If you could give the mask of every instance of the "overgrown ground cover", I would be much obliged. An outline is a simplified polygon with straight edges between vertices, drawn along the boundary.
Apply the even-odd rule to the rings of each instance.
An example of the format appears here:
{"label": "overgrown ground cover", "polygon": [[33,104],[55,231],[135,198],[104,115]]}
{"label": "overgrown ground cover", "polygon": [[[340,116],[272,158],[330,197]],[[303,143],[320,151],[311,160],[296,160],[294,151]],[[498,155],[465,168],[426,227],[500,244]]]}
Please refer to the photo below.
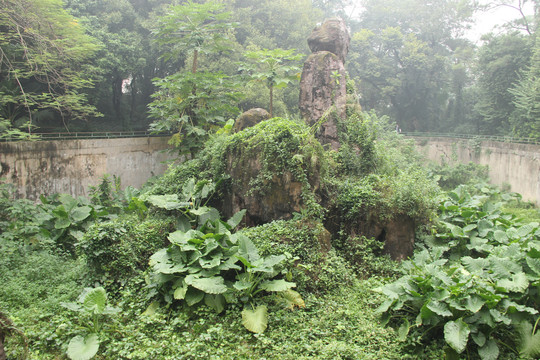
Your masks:
{"label": "overgrown ground cover", "polygon": [[[447,188],[466,175],[475,184],[484,172],[477,168],[435,168],[430,172],[418,168],[413,148],[386,130],[367,114],[363,120],[342,124],[347,130],[343,149],[320,160],[330,178],[324,180],[330,194],[339,194],[331,205],[349,222],[364,215],[365,208],[377,209],[383,219],[398,213],[423,221],[417,232],[417,252],[410,261],[396,263],[383,254],[383,242],[347,233],[345,225],[332,235],[323,227],[325,212],[318,203],[288,219],[238,230],[243,213],[224,219],[213,206],[229,185],[227,179],[220,182],[210,176],[222,171],[222,149],[229,147],[227,137],[213,140],[207,150],[191,162],[171,170],[167,175],[140,191],[130,188],[122,190],[114,179],[105,178],[88,199],[57,195],[42,199],[40,205],[11,198],[9,187],[2,184],[0,202],[0,329],[4,336],[8,358],[51,359],[441,359],[445,358],[492,359],[535,358],[540,336],[536,334],[539,234],[538,209],[521,201],[518,195],[505,193],[486,185],[470,185],[436,191],[435,180]],[[293,124],[296,133],[288,132],[290,122],[278,120],[263,126],[293,139],[280,154],[313,163],[308,156],[326,156],[310,147],[307,153],[295,154],[293,144],[306,148],[298,138],[311,139],[308,132]],[[271,136],[266,137],[271,144],[266,148],[270,157],[281,149]],[[299,161],[295,170],[301,177],[304,170]],[[236,144],[247,133],[230,138]]]}

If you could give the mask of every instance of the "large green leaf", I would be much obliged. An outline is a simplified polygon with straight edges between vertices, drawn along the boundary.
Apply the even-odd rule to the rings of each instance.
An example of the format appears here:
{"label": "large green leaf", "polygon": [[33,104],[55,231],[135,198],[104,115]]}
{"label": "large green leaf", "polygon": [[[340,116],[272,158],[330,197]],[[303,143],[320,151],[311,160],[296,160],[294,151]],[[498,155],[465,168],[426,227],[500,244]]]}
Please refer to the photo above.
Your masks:
{"label": "large green leaf", "polygon": [[452,316],[453,314],[448,307],[446,303],[438,301],[432,300],[431,300],[427,303],[426,307],[430,310],[437,314],[437,315],[445,317]]}
{"label": "large green leaf", "polygon": [[258,250],[251,240],[248,237],[244,236],[240,236],[238,241],[239,249],[239,255],[247,260],[251,263],[252,263],[260,259],[259,255]]}
{"label": "large green leaf", "polygon": [[450,321],[445,324],[444,329],[444,336],[445,340],[456,352],[461,353],[465,350],[470,332],[469,324],[466,324],[461,318],[455,321]]}
{"label": "large green leaf", "polygon": [[262,333],[266,330],[267,326],[268,318],[267,307],[264,305],[259,305],[256,309],[252,310],[244,309],[242,312],[242,323],[246,329],[252,332],[257,333]]}
{"label": "large green leaf", "polygon": [[262,289],[266,291],[273,292],[278,292],[287,290],[291,288],[296,287],[296,283],[288,282],[282,279],[278,280],[263,281],[259,286]]}
{"label": "large green leaf", "polygon": [[410,325],[409,321],[406,317],[404,320],[404,321],[398,329],[397,331],[398,339],[398,340],[402,342],[405,341],[409,333]]}
{"label": "large green leaf", "polygon": [[247,210],[243,209],[232,216],[227,222],[227,223],[231,228],[232,229],[236,228],[240,223],[245,215],[246,211]]}
{"label": "large green leaf", "polygon": [[494,360],[498,359],[499,353],[499,349],[497,344],[495,340],[491,339],[490,340],[486,342],[484,346],[480,347],[478,350],[479,355],[482,360]]}
{"label": "large green leaf", "polygon": [[211,294],[206,294],[204,298],[204,301],[206,305],[215,310],[218,314],[222,312],[224,310],[226,301],[224,296],[220,294],[215,295]]}
{"label": "large green leaf", "polygon": [[178,201],[178,195],[174,194],[170,194],[166,195],[154,195],[148,196],[147,200],[154,206],[160,208],[168,210],[173,210],[182,208],[187,207],[190,203]]}
{"label": "large green leaf", "polygon": [[81,336],[76,336],[72,338],[68,346],[67,353],[68,357],[72,360],[88,360],[95,356],[96,353],[98,352],[100,343],[97,334],[93,333],[84,338]]}
{"label": "large green leaf", "polygon": [[519,351],[521,356],[532,358],[538,358],[540,355],[540,332],[533,333],[533,327],[530,323],[526,321],[522,321],[516,326],[517,330],[519,346]]}
{"label": "large green leaf", "polygon": [[227,286],[226,286],[222,277],[218,276],[210,278],[198,278],[192,275],[188,275],[185,279],[186,283],[206,293],[211,294],[221,294],[227,291]]}
{"label": "large green leaf", "polygon": [[185,295],[185,300],[188,305],[188,306],[192,306],[198,303],[204,299],[205,294],[204,292],[193,287],[189,287]]}
{"label": "large green leaf", "polygon": [[305,303],[300,294],[293,290],[289,289],[279,293],[279,297],[285,307],[289,309],[293,310],[295,306],[300,307],[298,308],[303,308],[305,307]]}
{"label": "large green leaf", "polygon": [[83,295],[82,300],[83,306],[86,310],[95,314],[102,314],[106,307],[107,299],[106,290],[102,287],[98,287],[91,289],[84,289],[87,291]]}
{"label": "large green leaf", "polygon": [[78,207],[72,210],[71,213],[71,217],[74,221],[79,222],[81,222],[89,217],[91,213],[92,209],[90,206],[81,206],[83,207]]}
{"label": "large green leaf", "polygon": [[497,281],[497,287],[506,291],[511,292],[523,292],[529,287],[529,282],[526,277],[525,273],[521,272],[520,273],[512,275],[511,279],[501,279]]}

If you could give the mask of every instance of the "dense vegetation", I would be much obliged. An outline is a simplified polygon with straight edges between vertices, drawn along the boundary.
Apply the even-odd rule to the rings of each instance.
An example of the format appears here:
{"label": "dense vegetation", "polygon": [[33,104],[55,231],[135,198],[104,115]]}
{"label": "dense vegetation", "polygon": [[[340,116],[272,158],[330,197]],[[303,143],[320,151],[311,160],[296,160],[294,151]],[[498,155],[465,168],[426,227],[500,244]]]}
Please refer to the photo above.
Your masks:
{"label": "dense vegetation", "polygon": [[[140,189],[120,187],[120,179],[104,177],[88,198],[59,194],[42,196],[38,203],[15,198],[11,186],[0,182],[0,359],[38,359],[506,359],[539,357],[540,212],[518,196],[487,185],[486,169],[472,164],[426,166],[412,143],[395,132],[396,123],[405,130],[456,131],[538,137],[538,45],[536,41],[537,1],[534,18],[523,17],[514,24],[525,29],[487,35],[479,49],[462,35],[476,7],[473,1],[363,0],[361,15],[348,17],[352,35],[347,84],[348,99],[365,107],[350,106],[344,119],[335,117],[341,148],[331,151],[316,139],[319,123],[309,128],[297,115],[299,59],[308,51],[305,41],[316,21],[335,14],[347,17],[352,1],[299,1],[271,0],[183,1],[173,5],[168,1],[7,0],[0,2],[0,136],[30,137],[34,129],[148,129],[172,132],[171,142],[187,159]],[[239,132],[231,132],[237,113],[255,106],[267,107],[274,117]],[[391,227],[410,234],[410,251],[392,252],[390,245]],[[389,257],[409,257],[400,263]]]}
{"label": "dense vegetation", "polygon": [[[140,1],[34,0],[6,0],[1,3],[0,32],[0,114],[2,136],[22,136],[38,127],[43,131],[90,130],[169,130],[177,133],[174,143],[190,153],[200,139],[242,111],[254,107],[268,108],[275,116],[298,115],[298,89],[290,84],[294,72],[281,72],[280,67],[288,69],[301,68],[301,59],[309,54],[306,40],[315,24],[334,14],[344,17],[351,29],[351,43],[346,65],[350,78],[356,84],[362,108],[387,115],[405,131],[451,132],[473,134],[498,134],[538,138],[538,46],[536,39],[538,4],[537,0],[520,0],[518,4],[497,0],[484,2],[444,0],[433,2],[423,0],[301,1],[270,0],[182,1],[175,5],[169,0]],[[490,7],[501,7],[516,14],[518,20],[501,26],[496,32],[485,34],[477,44],[470,40],[470,24]]]}
{"label": "dense vegetation", "polygon": [[[60,195],[42,197],[40,204],[12,199],[10,186],[3,184],[0,205],[0,282],[0,326],[9,358],[51,359],[56,358],[85,359],[229,359],[292,358],[349,359],[460,358],[482,359],[535,358],[540,342],[536,333],[539,227],[540,213],[514,194],[508,194],[477,182],[485,178],[485,168],[472,166],[420,168],[421,160],[410,143],[396,134],[385,120],[366,113],[354,115],[339,126],[346,130],[340,152],[323,150],[303,123],[275,118],[238,133],[213,135],[194,159],[170,168],[168,173],[139,190],[119,187],[118,179],[105,177],[89,199]],[[220,213],[235,182],[226,176],[227,153],[242,156],[238,149],[248,149],[250,143],[257,144],[269,166],[261,175],[292,171],[304,185],[304,209],[289,219],[238,229],[245,212],[226,217]],[[414,218],[417,225],[417,250],[410,260],[399,263],[388,258],[384,242],[357,233],[365,221],[384,221],[398,216]],[[269,194],[269,189],[254,179],[251,192]],[[307,180],[316,174],[322,179],[317,192]],[[470,184],[452,188],[457,178],[470,178]],[[362,144],[360,153],[350,144]]]}

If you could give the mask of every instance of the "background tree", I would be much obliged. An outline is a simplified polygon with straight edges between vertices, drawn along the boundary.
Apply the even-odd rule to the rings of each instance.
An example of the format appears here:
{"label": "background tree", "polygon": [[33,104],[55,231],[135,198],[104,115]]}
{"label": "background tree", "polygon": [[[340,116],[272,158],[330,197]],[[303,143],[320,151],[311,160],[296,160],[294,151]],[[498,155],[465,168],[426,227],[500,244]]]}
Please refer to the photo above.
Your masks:
{"label": "background tree", "polygon": [[237,114],[238,110],[234,105],[238,95],[236,83],[227,75],[216,71],[207,71],[199,68],[199,57],[209,54],[227,52],[229,48],[229,39],[235,24],[230,21],[231,14],[224,11],[224,5],[216,2],[200,4],[189,1],[182,5],[170,6],[165,15],[158,18],[158,25],[154,32],[157,44],[165,48],[163,58],[167,60],[187,54],[191,57],[186,69],[182,69],[162,79],[154,79],[158,90],[153,94],[154,100],[150,105],[150,115],[155,119],[150,128],[155,131],[175,131],[172,143],[179,148],[180,152],[194,154],[202,144],[209,130],[222,124],[228,116]]}
{"label": "background tree", "polygon": [[0,5],[0,108],[0,119],[4,131],[10,129],[19,128],[24,125],[28,133],[32,133],[32,127],[47,122],[56,126],[61,125],[68,129],[67,122],[77,119],[83,120],[99,115],[93,106],[89,105],[83,90],[93,85],[92,76],[92,68],[85,63],[98,48],[96,41],[86,34],[76,19],[63,9],[61,0],[1,0]]}
{"label": "background tree", "polygon": [[253,51],[248,51],[245,55],[247,59],[251,60],[251,64],[247,64],[244,68],[247,72],[249,78],[255,81],[263,81],[269,89],[269,109],[270,117],[273,117],[274,89],[285,87],[294,80],[299,80],[300,67],[295,63],[303,57],[301,54],[296,54],[294,49],[288,50],[278,49],[271,50],[265,49]]}
{"label": "background tree", "polygon": [[514,97],[509,90],[517,84],[520,72],[527,67],[531,54],[531,45],[528,37],[515,32],[498,36],[492,35],[484,37],[486,43],[479,49],[477,66],[479,97],[474,109],[479,115],[478,132],[485,134],[509,134],[510,130],[509,119],[515,108],[513,101]]}
{"label": "background tree", "polygon": [[466,48],[471,48],[471,43],[460,37],[470,22],[474,7],[473,1],[462,1],[446,0],[436,2],[421,0],[366,0],[362,2],[364,9],[356,28],[361,28],[353,34],[348,60],[346,65],[351,77],[359,84],[362,104],[365,109],[375,109],[384,114],[389,115],[406,131],[435,131],[449,127],[448,122],[463,111],[462,93],[468,79],[464,68],[460,69],[455,61],[460,61],[465,66],[459,55],[467,54]]}

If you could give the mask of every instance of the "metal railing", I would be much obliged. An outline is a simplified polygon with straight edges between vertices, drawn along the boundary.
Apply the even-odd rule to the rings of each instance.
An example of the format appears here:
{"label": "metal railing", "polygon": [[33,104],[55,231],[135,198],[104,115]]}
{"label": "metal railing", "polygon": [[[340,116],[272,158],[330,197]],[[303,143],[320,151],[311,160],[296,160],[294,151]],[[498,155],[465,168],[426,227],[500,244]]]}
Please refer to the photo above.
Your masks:
{"label": "metal railing", "polygon": [[1,143],[2,142],[24,141],[29,140],[45,141],[52,140],[64,140],[87,139],[109,139],[124,138],[147,137],[163,137],[170,136],[172,133],[161,133],[157,134],[149,131],[108,131],[106,132],[74,132],[66,133],[68,132],[58,133],[32,133],[30,138],[12,137],[14,138],[6,137],[0,138]]}
{"label": "metal railing", "polygon": [[484,135],[466,134],[444,133],[415,132],[404,132],[400,134],[411,137],[419,137],[426,138],[430,137],[447,138],[452,138],[467,139],[485,141],[496,141],[509,143],[528,144],[540,145],[540,140],[535,138],[518,138],[509,136],[495,135]]}

